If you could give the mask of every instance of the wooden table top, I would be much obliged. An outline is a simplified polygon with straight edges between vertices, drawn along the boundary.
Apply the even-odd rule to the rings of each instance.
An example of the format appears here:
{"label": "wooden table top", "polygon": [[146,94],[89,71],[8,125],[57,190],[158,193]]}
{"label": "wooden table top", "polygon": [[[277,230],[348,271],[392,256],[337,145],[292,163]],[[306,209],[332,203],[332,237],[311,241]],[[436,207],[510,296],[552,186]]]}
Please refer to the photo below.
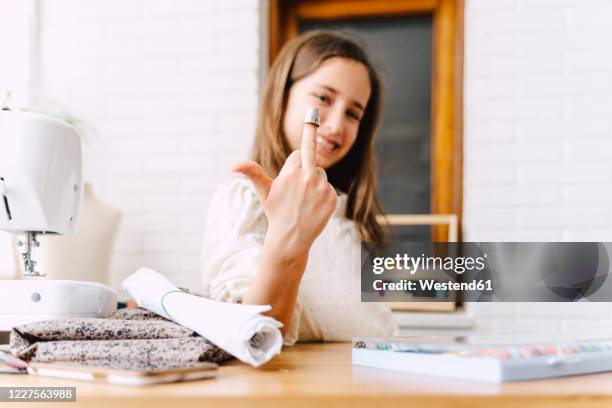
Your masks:
{"label": "wooden table top", "polygon": [[612,407],[612,373],[595,374],[537,381],[519,382],[497,385],[422,376],[400,372],[351,365],[351,343],[311,343],[285,348],[281,354],[262,367],[253,368],[235,360],[221,366],[216,379],[141,387],[123,386],[20,375],[0,375],[0,386],[77,386],[77,403],[44,403],[45,407],[63,406],[122,407],[208,407],[241,407],[245,406],[278,407],[309,407],[318,405],[322,407],[403,407],[407,406],[426,407],[500,407],[570,407]]}

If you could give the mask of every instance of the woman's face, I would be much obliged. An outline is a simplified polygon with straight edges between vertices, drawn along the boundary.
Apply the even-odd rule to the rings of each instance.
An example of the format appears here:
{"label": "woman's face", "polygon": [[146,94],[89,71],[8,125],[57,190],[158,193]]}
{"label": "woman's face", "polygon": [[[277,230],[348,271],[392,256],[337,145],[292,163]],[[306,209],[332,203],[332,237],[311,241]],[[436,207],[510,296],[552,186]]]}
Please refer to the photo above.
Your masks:
{"label": "woman's face", "polygon": [[353,60],[339,57],[335,57],[324,61],[318,69],[309,75],[295,82],[290,89],[283,124],[284,134],[292,151],[300,149],[304,115],[310,106],[318,107],[320,114],[320,126],[317,132],[317,154],[316,158],[317,166],[328,168],[332,166],[345,156],[354,144],[357,137],[360,122],[363,116],[371,91],[369,76],[364,65]]}

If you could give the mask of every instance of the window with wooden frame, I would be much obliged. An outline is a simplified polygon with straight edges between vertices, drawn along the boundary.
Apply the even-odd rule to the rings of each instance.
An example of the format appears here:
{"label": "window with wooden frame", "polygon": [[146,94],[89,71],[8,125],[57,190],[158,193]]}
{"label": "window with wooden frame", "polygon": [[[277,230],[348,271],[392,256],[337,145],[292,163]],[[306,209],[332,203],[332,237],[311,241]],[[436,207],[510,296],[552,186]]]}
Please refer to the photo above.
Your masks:
{"label": "window with wooden frame", "polygon": [[[382,76],[388,84],[388,95],[383,122],[377,136],[377,150],[379,166],[379,195],[396,235],[402,239],[417,240],[448,241],[451,234],[461,241],[462,191],[462,134],[463,0],[269,0],[269,63],[273,61],[284,44],[301,33],[315,29],[338,30],[353,32],[363,39],[375,62],[382,63]],[[414,215],[448,216],[454,219],[455,231],[449,231],[453,223],[438,222],[417,228],[404,222]],[[415,309],[424,310],[422,305]]]}

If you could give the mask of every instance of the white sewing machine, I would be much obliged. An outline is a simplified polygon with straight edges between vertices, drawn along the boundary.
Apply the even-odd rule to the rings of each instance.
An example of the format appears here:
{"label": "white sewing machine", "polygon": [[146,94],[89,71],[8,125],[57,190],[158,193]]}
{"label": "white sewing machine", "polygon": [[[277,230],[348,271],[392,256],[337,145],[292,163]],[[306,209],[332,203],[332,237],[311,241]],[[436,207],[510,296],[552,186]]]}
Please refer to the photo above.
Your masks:
{"label": "white sewing machine", "polygon": [[37,234],[74,234],[78,217],[82,194],[81,144],[78,132],[71,126],[59,120],[36,113],[13,111],[2,109],[0,113],[0,229],[21,236],[17,244],[20,249],[23,266],[23,279],[11,280],[0,280],[0,331],[10,331],[13,326],[33,321],[73,317],[105,317],[116,311],[117,297],[113,289],[100,283],[62,280],[48,280],[36,268],[35,252],[38,245]]}

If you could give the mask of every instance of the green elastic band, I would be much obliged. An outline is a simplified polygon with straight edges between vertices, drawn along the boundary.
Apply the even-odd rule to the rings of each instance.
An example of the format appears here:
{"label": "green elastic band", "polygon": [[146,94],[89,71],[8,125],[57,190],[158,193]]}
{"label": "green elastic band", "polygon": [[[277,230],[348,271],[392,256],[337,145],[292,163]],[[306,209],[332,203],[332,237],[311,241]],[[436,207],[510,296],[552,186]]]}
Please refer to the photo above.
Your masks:
{"label": "green elastic band", "polygon": [[184,293],[184,291],[180,290],[174,290],[172,291],[166,292],[162,297],[160,301],[161,306],[163,310],[169,318],[170,320],[174,320],[170,315],[164,305],[164,300],[166,296],[172,293]]}

